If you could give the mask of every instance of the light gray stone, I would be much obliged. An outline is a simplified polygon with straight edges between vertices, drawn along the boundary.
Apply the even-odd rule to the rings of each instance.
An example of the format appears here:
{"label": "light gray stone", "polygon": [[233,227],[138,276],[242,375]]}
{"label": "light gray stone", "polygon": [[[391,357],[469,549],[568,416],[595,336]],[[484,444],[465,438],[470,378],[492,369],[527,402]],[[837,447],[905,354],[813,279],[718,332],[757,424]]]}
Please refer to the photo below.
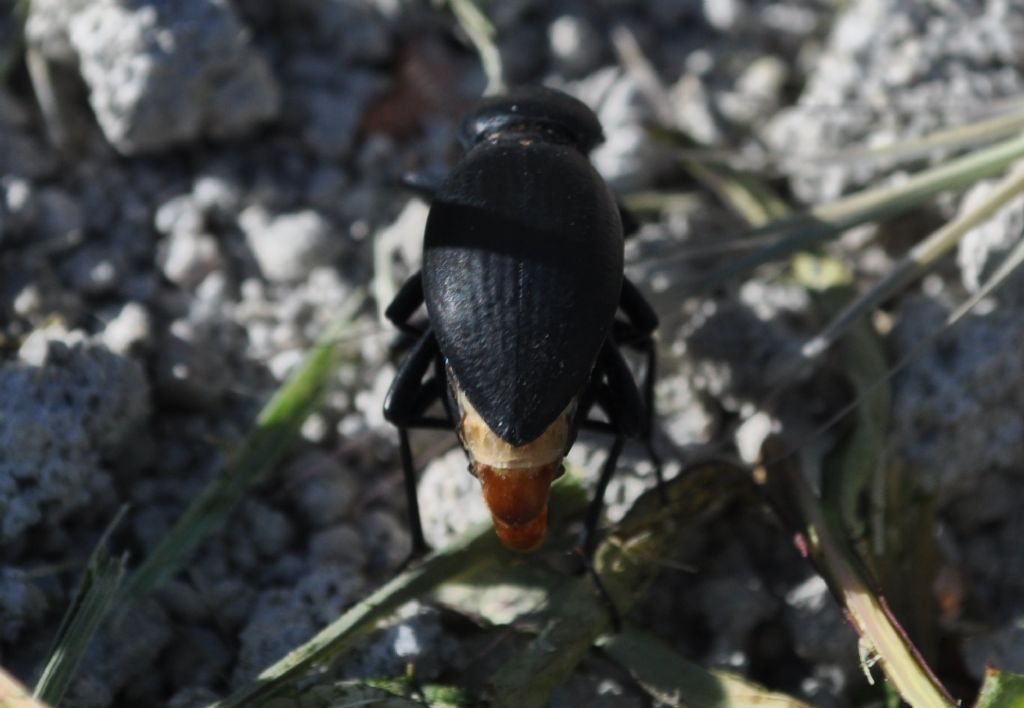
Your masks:
{"label": "light gray stone", "polygon": [[266,558],[274,558],[282,554],[292,541],[294,537],[294,531],[288,518],[281,512],[257,500],[249,500],[244,507],[244,521],[247,532],[246,536],[259,554]]}
{"label": "light gray stone", "polygon": [[363,567],[366,561],[362,539],[358,532],[350,525],[337,525],[322,530],[315,533],[310,540],[310,558],[315,564],[332,563],[345,563],[358,567]]}
{"label": "light gray stone", "polygon": [[973,492],[979,474],[991,469],[1020,470],[1024,465],[1024,362],[1019,357],[1005,355],[1024,348],[1024,322],[1018,309],[1004,309],[985,316],[968,316],[942,338],[946,345],[919,351],[920,341],[939,331],[946,316],[945,307],[921,298],[906,303],[891,338],[897,357],[915,351],[915,359],[894,381],[893,441],[898,452],[918,471],[920,482],[945,500]]}
{"label": "light gray stone", "polygon": [[152,338],[152,322],[148,311],[141,304],[134,302],[127,302],[120,309],[114,318],[110,320],[99,335],[101,340],[112,352],[124,356],[150,346]]}
{"label": "light gray stone", "polygon": [[336,457],[319,450],[314,450],[300,456],[287,467],[286,478],[290,480],[295,502],[304,521],[315,527],[326,527],[347,516],[354,504],[359,487],[359,481],[349,469],[341,465]]}
{"label": "light gray stone", "polygon": [[273,214],[258,206],[250,206],[239,215],[239,225],[245,234],[247,242],[264,276],[274,282],[293,282],[304,280],[317,265],[328,264],[342,251],[342,241],[329,222],[316,211],[306,210],[283,214]]}
{"label": "light gray stone", "polygon": [[372,509],[360,515],[358,527],[363,538],[368,564],[371,569],[390,569],[395,568],[408,557],[411,551],[411,542],[409,532],[404,520],[401,521],[391,513],[382,509]]}
{"label": "light gray stone", "polygon": [[[875,184],[894,169],[893,160],[802,160],[845,148],[882,146],[921,136],[929,132],[978,119],[982,109],[1003,98],[1018,96],[1024,89],[1024,77],[1017,38],[1024,29],[1024,6],[1000,1],[972,2],[968,11],[955,3],[908,3],[897,0],[859,0],[848,5],[836,21],[824,53],[816,60],[797,105],[780,112],[765,129],[765,139],[777,154],[797,158],[786,164],[794,192],[807,203],[824,203],[862,184]],[[926,157],[935,163],[949,158],[949,150],[934,150]]]}
{"label": "light gray stone", "polygon": [[581,76],[593,70],[605,56],[606,50],[603,36],[585,15],[567,13],[555,18],[548,27],[548,38],[551,56],[561,73],[570,77]]}
{"label": "light gray stone", "polygon": [[[1024,235],[1024,195],[1012,200],[993,216],[966,234],[958,244],[957,261],[961,271],[961,282],[969,292],[976,293],[984,286]],[[1024,275],[1019,268],[995,292],[992,297],[998,302],[1019,307],[1024,305]],[[966,194],[960,208],[961,215],[973,210],[992,193],[995,181],[985,181],[977,184]]]}
{"label": "light gray stone", "polygon": [[92,3],[33,2],[27,32],[30,42],[50,61],[77,66],[88,88],[90,103],[107,140],[124,155],[158,150],[203,136],[219,138],[237,136],[276,116],[279,108],[279,90],[266,62],[251,48],[248,36],[229,3],[223,0],[187,0],[149,4],[104,0]]}
{"label": "light gray stone", "polygon": [[167,279],[185,289],[194,288],[209,274],[220,268],[223,264],[217,241],[213,236],[203,233],[197,233],[190,230],[175,230],[161,242],[158,250],[157,263],[161,271]]}
{"label": "light gray stone", "polygon": [[114,454],[149,417],[148,388],[143,370],[136,362],[117,355],[101,345],[87,341],[83,335],[51,330],[30,336],[20,351],[21,361],[0,365],[0,448],[6,451],[0,462],[0,538],[9,542],[40,521],[55,524],[72,511],[83,507],[109,486],[110,480],[100,461]]}
{"label": "light gray stone", "polygon": [[177,233],[189,233],[194,234],[202,232],[205,225],[200,206],[191,195],[186,194],[173,197],[163,202],[157,209],[154,219],[154,226],[159,233],[168,236]]}

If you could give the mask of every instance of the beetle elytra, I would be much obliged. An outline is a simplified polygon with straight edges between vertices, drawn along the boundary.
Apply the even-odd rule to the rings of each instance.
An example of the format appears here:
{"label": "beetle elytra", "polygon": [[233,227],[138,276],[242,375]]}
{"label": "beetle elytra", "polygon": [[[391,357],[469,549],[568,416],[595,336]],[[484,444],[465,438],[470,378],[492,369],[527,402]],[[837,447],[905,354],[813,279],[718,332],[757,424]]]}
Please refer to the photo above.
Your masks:
{"label": "beetle elytra", "polygon": [[[397,375],[385,401],[385,417],[398,427],[414,553],[425,551],[408,431],[418,427],[454,429],[469,459],[471,472],[479,479],[499,537],[509,549],[529,552],[540,545],[546,532],[548,492],[581,428],[608,432],[613,438],[584,527],[581,549],[591,555],[605,490],[627,437],[642,435],[661,475],[650,444],[657,317],[638,289],[622,274],[626,216],[587,157],[603,137],[597,118],[584,104],[556,90],[533,88],[482,100],[461,125],[466,154],[444,181],[431,190],[432,201],[425,231],[422,269],[404,284],[385,313],[395,325],[416,339]],[[647,363],[643,384],[639,388],[618,347],[627,345],[645,354]],[[422,304],[426,306],[426,323],[411,320]],[[440,401],[444,415],[430,417],[429,408]],[[593,410],[603,411],[605,420],[592,419]]]}

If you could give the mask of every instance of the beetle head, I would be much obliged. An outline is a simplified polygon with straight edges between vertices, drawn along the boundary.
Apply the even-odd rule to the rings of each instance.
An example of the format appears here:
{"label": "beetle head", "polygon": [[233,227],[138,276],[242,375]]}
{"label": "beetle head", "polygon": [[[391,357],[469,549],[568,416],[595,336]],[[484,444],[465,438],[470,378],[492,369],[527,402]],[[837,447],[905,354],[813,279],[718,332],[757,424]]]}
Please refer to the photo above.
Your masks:
{"label": "beetle head", "polygon": [[543,540],[547,529],[548,494],[551,483],[563,473],[562,461],[571,444],[574,433],[575,401],[536,439],[523,445],[514,446],[499,437],[483,420],[459,388],[455,386],[455,395],[460,413],[458,433],[470,460],[470,471],[480,480],[485,500],[490,510],[497,534],[504,545],[511,550],[526,552],[536,549]]}
{"label": "beetle head", "polygon": [[510,134],[534,137],[541,140],[572,143],[585,154],[589,152],[604,140],[602,129],[596,116],[584,103],[560,91],[544,87],[529,87],[512,90],[509,94],[484,98],[462,123],[460,137],[467,149],[482,141]]}

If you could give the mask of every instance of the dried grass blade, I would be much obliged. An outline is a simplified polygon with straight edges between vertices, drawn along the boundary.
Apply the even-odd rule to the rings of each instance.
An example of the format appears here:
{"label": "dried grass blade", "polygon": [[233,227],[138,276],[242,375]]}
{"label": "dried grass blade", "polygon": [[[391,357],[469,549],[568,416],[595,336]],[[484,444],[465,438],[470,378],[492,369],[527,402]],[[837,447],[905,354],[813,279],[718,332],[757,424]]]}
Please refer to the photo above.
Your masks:
{"label": "dried grass blade", "polygon": [[473,44],[480,58],[488,83],[485,93],[489,95],[501,94],[506,91],[501,54],[495,43],[496,31],[493,25],[477,4],[472,0],[448,0],[449,5],[457,21]]}
{"label": "dried grass blade", "polygon": [[768,496],[780,517],[791,527],[800,550],[812,561],[847,614],[850,621],[886,676],[906,702],[911,705],[930,708],[955,705],[954,701],[925,662],[891,612],[884,598],[876,592],[861,570],[860,562],[827,521],[825,513],[796,465],[795,457],[785,454],[786,446],[779,438],[769,438],[762,449],[762,458],[768,460],[760,470]]}
{"label": "dried grass blade", "polygon": [[784,159],[783,162],[803,164],[844,162],[848,163],[887,160],[900,162],[920,158],[935,150],[954,150],[987,143],[1016,134],[1024,129],[1024,115],[1020,111],[1022,106],[1016,105],[1015,112],[1005,115],[1000,115],[938,130],[920,137],[888,145],[866,148],[860,147],[807,156],[796,156]]}
{"label": "dried grass blade", "polygon": [[811,210],[804,214],[778,221],[748,232],[747,236],[759,236],[772,233],[786,233],[782,240],[716,269],[706,277],[690,285],[688,290],[698,292],[715,287],[734,277],[766,263],[814,246],[854,226],[902,213],[929,200],[944,191],[962,189],[981,179],[997,174],[1024,155],[1024,134],[1014,138],[915,174],[900,184],[868,189]]}
{"label": "dried grass blade", "polygon": [[993,216],[1010,201],[1024,192],[1024,170],[1019,164],[983,201],[970,211],[949,222],[912,248],[894,267],[890,273],[867,292],[844,308],[822,331],[803,346],[802,356],[811,360],[821,355],[849,330],[853,323],[886,300],[929,271],[939,259],[957,245],[967,233]]}

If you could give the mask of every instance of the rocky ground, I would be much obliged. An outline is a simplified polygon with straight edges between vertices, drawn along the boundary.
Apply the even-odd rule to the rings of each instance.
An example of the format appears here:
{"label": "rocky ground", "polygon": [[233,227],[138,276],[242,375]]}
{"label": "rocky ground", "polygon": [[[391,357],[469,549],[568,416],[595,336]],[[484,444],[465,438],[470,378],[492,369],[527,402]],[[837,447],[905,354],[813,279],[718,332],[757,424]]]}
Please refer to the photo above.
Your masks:
{"label": "rocky ground", "polygon": [[[204,705],[250,678],[391,575],[408,551],[395,435],[379,411],[395,368],[380,310],[417,263],[426,207],[396,185],[408,169],[440,174],[457,158],[456,121],[486,85],[479,61],[446,10],[411,0],[124,0],[31,0],[20,45],[13,3],[0,3],[0,465],[0,663],[31,684],[94,543],[122,504],[131,505],[113,544],[140,559],[233,451],[267,398],[353,298],[369,295],[352,324],[352,350],[319,411],[303,427],[303,443],[271,481],[258,488],[179,576],[95,641],[65,703],[69,706]],[[607,134],[593,161],[619,194],[692,189],[672,155],[644,129],[657,115],[636,75],[621,68],[611,38],[618,26],[630,29],[666,88],[673,119],[697,139],[761,163],[785,155],[776,184],[798,203],[819,203],[868,184],[902,179],[889,163],[809,159],[853,146],[881,145],[976,117],[1024,89],[1024,1],[854,0],[841,11],[825,0],[511,1],[489,7],[509,84],[546,83],[567,90],[593,106]],[[937,498],[944,597],[958,598],[945,614],[940,672],[967,698],[987,663],[1024,671],[1024,556],[1020,550],[1024,455],[1023,289],[1019,277],[897,377],[889,454],[909,468],[921,493]],[[823,586],[759,509],[735,509],[686,544],[692,573],[668,571],[635,618],[703,665],[727,667],[820,705],[857,705],[875,699],[858,666],[856,638]],[[713,298],[680,302],[671,289],[708,265],[670,256],[676,248],[738,232],[742,224],[709,194],[656,209],[628,249],[629,272],[651,296],[663,318],[659,412],[664,448],[722,445],[721,431],[755,411],[766,394],[761,372],[813,330],[805,292],[765,277],[723,289]],[[1023,198],[965,239],[957,258],[890,307],[892,360],[935,332],[951,306],[975,290],[1022,233]],[[440,610],[413,605],[339,669],[346,676],[401,676],[411,660],[421,680],[458,680],[486,642]],[[429,464],[420,485],[426,531],[435,547],[486,513],[452,437],[423,435],[416,449]],[[851,264],[864,279],[877,277],[901,250],[962,207],[952,195],[892,226],[856,235],[866,246]],[[649,699],[606,666],[588,664],[555,698],[558,705],[644,706]],[[651,465],[632,453],[608,495],[613,519],[651,482]],[[573,458],[593,473],[603,441],[587,438]],[[965,198],[968,203],[991,187],[982,182]]]}

